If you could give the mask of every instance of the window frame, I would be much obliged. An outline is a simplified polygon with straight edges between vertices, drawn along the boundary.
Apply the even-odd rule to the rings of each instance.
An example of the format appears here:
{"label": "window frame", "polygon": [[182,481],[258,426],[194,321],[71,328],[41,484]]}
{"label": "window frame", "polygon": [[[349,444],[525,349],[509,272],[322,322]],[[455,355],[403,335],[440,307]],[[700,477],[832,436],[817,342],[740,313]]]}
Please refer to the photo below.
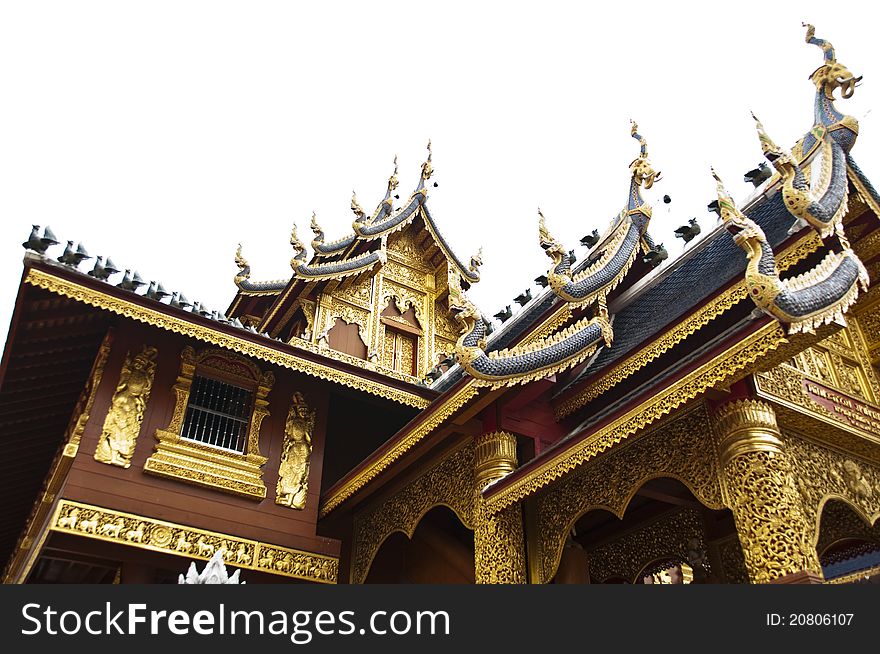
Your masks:
{"label": "window frame", "polygon": [[[209,348],[197,352],[190,346],[185,346],[181,353],[180,371],[173,388],[176,400],[169,424],[163,429],[157,429],[155,450],[145,463],[144,472],[236,495],[258,499],[266,498],[266,487],[262,477],[262,468],[268,459],[261,454],[259,442],[262,422],[269,415],[267,398],[275,381],[272,371],[263,372],[258,366],[245,357],[224,350]],[[199,441],[181,436],[193,382],[196,375],[253,390],[253,402],[244,449],[242,453]]]}

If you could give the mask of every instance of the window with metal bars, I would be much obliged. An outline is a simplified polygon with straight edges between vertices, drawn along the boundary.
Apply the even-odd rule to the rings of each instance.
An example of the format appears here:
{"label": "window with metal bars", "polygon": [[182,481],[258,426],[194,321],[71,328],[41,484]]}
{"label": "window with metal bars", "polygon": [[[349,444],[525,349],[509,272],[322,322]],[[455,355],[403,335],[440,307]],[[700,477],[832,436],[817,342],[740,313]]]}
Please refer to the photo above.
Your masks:
{"label": "window with metal bars", "polygon": [[195,375],[192,383],[184,422],[181,432],[181,437],[228,450],[244,453],[247,444],[248,430],[253,404],[253,391],[211,378]]}

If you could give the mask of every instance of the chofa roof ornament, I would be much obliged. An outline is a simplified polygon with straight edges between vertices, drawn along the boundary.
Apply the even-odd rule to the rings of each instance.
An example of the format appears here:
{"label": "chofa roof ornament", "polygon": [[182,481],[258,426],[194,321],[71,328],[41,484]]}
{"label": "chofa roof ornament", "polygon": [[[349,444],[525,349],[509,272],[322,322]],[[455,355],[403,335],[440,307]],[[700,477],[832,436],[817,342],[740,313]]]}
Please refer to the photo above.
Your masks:
{"label": "chofa roof ornament", "polygon": [[748,260],[745,275],[745,282],[749,296],[758,308],[785,325],[789,333],[812,332],[823,324],[834,322],[846,326],[845,313],[858,297],[860,288],[866,292],[870,281],[861,261],[847,245],[841,252],[829,252],[821,262],[806,272],[794,278],[781,280],[773,251],[762,229],[740,211],[713,169],[722,221],[734,240],[746,253]]}

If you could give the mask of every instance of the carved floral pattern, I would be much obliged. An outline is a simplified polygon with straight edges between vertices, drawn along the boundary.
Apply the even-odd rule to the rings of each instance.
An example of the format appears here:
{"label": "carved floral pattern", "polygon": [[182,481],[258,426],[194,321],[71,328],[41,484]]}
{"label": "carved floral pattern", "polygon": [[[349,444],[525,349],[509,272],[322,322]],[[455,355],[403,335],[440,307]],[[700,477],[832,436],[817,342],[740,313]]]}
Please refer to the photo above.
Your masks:
{"label": "carved floral pattern", "polygon": [[705,549],[705,545],[702,522],[699,512],[693,509],[683,509],[665,515],[636,529],[630,531],[611,541],[588,548],[591,582],[601,583],[611,578],[622,578],[632,583],[636,583],[639,573],[652,563],[671,561],[682,563],[688,563],[689,542],[694,538],[698,541],[700,549]]}
{"label": "carved floral pattern", "polygon": [[588,511],[599,508],[609,510],[621,519],[630,499],[644,482],[652,478],[664,476],[680,479],[704,505],[714,509],[724,508],[718,477],[719,472],[708,412],[704,404],[700,405],[652,429],[624,447],[612,449],[579,470],[571,473],[539,495],[537,501],[537,518],[539,541],[537,581],[545,584],[555,575],[566,537],[575,520]]}
{"label": "carved floral pattern", "polygon": [[362,583],[366,578],[372,561],[382,544],[390,534],[399,531],[411,538],[422,517],[432,508],[439,505],[445,505],[452,509],[467,528],[475,529],[474,504],[474,448],[471,443],[447,456],[423,475],[389,497],[370,506],[361,513],[356,514],[354,521],[354,539],[352,557],[351,583]]}

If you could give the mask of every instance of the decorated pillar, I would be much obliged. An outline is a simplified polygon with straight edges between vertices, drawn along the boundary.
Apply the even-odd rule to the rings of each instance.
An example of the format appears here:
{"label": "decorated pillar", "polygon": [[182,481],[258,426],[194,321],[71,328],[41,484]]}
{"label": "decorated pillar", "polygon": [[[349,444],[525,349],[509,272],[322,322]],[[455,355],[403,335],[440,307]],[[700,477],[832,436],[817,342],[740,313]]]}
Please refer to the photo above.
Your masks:
{"label": "decorated pillar", "polygon": [[474,538],[475,552],[475,583],[513,584],[526,583],[523,527],[521,506],[517,503],[491,515],[486,511],[481,492],[491,483],[505,476],[517,467],[516,437],[507,432],[492,432],[475,438],[475,502],[474,506],[475,524]]}
{"label": "decorated pillar", "polygon": [[749,577],[752,583],[788,582],[793,583],[808,583],[822,580],[821,567],[811,537],[812,529],[806,518],[796,486],[790,459],[785,451],[773,409],[765,403],[751,399],[741,399],[726,404],[717,411],[715,418],[724,499],[733,514]]}

